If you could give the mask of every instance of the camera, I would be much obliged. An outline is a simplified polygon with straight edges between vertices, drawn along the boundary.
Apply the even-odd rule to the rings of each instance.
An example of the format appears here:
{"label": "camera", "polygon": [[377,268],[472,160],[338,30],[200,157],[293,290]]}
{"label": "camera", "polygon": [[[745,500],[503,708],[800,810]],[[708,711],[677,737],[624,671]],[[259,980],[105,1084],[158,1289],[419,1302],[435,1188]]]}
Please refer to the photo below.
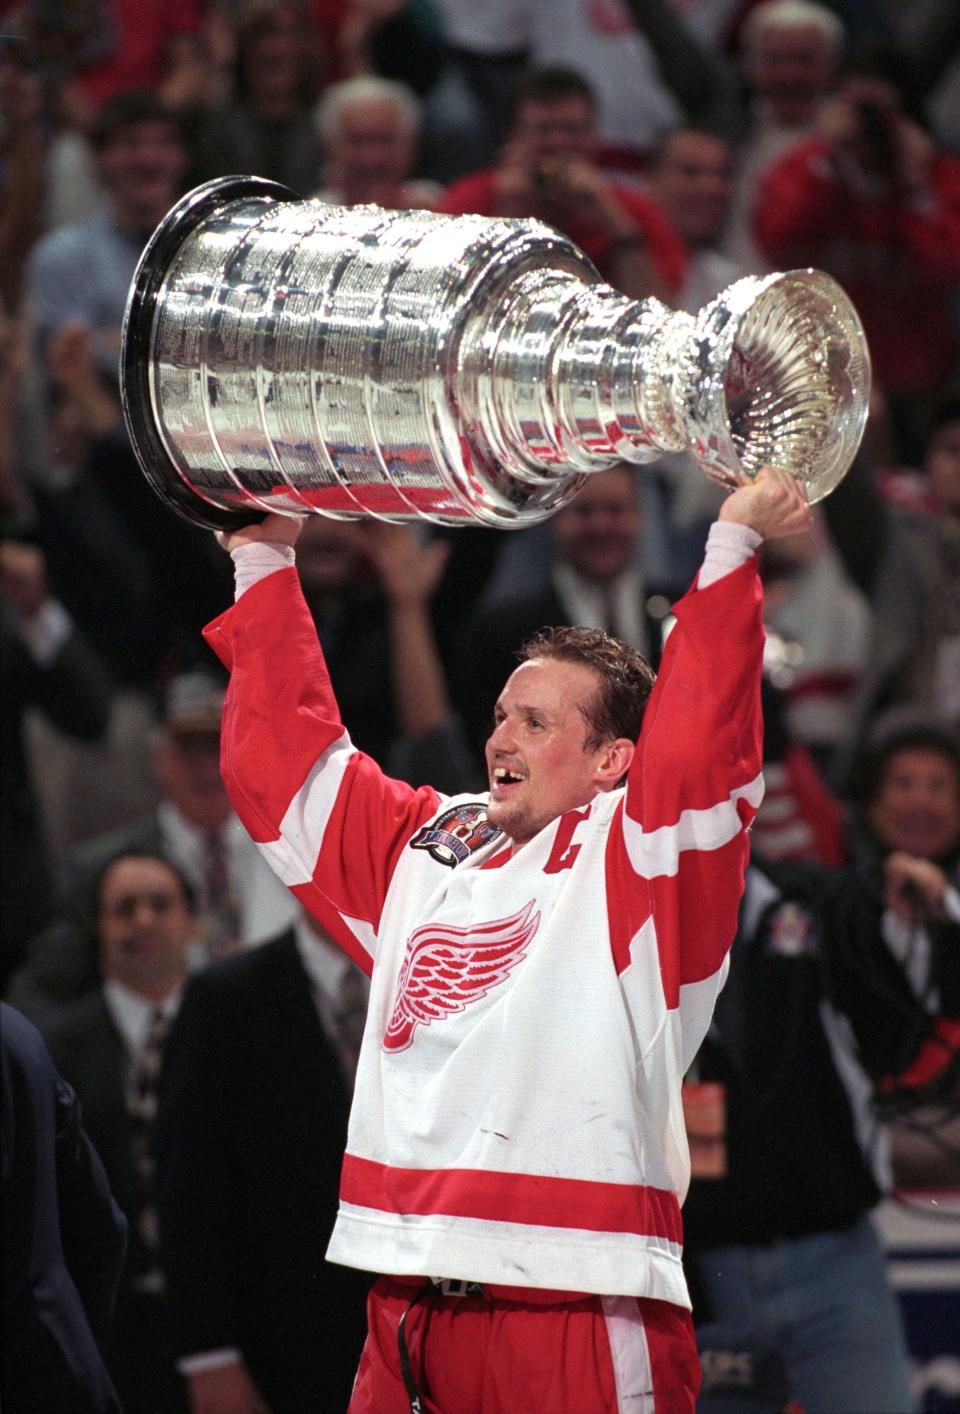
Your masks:
{"label": "camera", "polygon": [[541,193],[557,192],[565,183],[565,165],[561,158],[553,157],[544,157],[537,162],[533,169],[532,180],[535,190]]}

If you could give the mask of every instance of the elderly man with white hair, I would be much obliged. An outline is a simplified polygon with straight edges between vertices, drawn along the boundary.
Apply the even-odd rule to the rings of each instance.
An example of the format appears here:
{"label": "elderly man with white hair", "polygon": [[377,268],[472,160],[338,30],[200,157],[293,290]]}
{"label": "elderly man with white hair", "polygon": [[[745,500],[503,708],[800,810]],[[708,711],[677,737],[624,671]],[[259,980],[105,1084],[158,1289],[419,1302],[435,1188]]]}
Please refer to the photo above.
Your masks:
{"label": "elderly man with white hair", "polygon": [[737,174],[723,254],[747,271],[762,273],[771,268],[751,236],[751,215],[761,174],[792,146],[815,135],[820,106],[833,85],[845,41],[844,25],[834,12],[816,0],[770,0],[750,11],[740,31],[742,72],[751,97],[748,124],[738,152]]}
{"label": "elderly man with white hair", "polygon": [[441,189],[434,183],[409,178],[415,162],[423,112],[418,99],[406,85],[374,75],[360,75],[328,87],[316,110],[316,120],[326,157],[323,175],[324,187],[315,195],[324,202],[347,205],[374,204],[391,209],[432,209]]}

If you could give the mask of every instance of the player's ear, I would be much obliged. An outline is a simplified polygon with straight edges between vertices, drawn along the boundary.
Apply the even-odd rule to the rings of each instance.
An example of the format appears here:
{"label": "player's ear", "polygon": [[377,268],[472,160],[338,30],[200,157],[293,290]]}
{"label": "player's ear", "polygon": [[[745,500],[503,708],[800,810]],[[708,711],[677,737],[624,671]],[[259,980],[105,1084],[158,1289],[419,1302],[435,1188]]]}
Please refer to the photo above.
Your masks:
{"label": "player's ear", "polygon": [[635,750],[635,743],[628,738],[616,738],[604,745],[596,771],[596,777],[602,789],[612,789],[628,770]]}

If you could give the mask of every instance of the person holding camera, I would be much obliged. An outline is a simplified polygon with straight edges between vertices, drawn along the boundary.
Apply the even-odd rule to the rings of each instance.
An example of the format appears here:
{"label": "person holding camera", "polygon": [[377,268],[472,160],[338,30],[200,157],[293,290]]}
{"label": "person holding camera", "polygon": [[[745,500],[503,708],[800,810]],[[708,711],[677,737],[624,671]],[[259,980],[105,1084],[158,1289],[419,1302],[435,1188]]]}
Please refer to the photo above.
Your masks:
{"label": "person holding camera", "polygon": [[762,177],[754,217],[755,240],[775,268],[818,266],[838,278],[857,307],[867,333],[876,379],[886,393],[901,440],[901,454],[910,456],[925,407],[955,369],[960,350],[950,308],[951,293],[960,280],[960,161],[940,150],[909,110],[907,95],[878,62],[848,69],[833,98],[821,107],[818,135],[791,150]]}
{"label": "person holding camera", "polygon": [[563,68],[531,69],[518,86],[510,135],[497,165],[453,182],[435,208],[450,215],[471,214],[538,219],[564,233],[589,256],[607,282],[637,300],[653,295],[673,304],[687,263],[683,244],[650,196],[609,180],[596,163],[595,101],[590,86],[577,72]]}

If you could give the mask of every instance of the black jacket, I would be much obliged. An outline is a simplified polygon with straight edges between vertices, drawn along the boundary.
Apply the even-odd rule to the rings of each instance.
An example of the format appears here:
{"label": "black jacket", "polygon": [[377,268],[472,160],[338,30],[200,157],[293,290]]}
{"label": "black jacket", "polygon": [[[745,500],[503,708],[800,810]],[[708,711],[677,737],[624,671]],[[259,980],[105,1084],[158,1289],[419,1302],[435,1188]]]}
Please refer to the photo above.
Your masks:
{"label": "black jacket", "polygon": [[80,1107],[72,1090],[57,1074],[37,1030],[7,1004],[0,1004],[2,1187],[2,1280],[3,1302],[2,1393],[5,1414],[118,1414],[121,1408],[100,1352],[108,1335],[115,1293],[123,1259],[126,1224],[111,1196],[104,1170],[81,1124]]}
{"label": "black jacket", "polygon": [[205,969],[190,982],[167,1045],[158,1124],[158,1189],[163,1257],[177,1353],[181,1356],[228,1347],[238,1348],[274,1414],[345,1411],[363,1342],[365,1297],[372,1278],[323,1260],[336,1213],[349,1102],[339,1063],[326,1039],[292,931],[277,939]]}
{"label": "black jacket", "polygon": [[845,1226],[870,1209],[881,1196],[870,1157],[879,1136],[879,1118],[865,1113],[867,1132],[857,1129],[854,1100],[837,1063],[836,1044],[853,1052],[860,1069],[872,1080],[906,1071],[929,1036],[932,1023],[881,936],[882,901],[851,873],[812,864],[751,865],[745,902],[758,875],[766,876],[777,892],[749,933],[742,925],[732,947],[730,974],[697,1061],[700,1079],[721,1081],[727,1090],[727,1175],[722,1179],[694,1179],[683,1211],[687,1253],[724,1245],[759,1244]]}

